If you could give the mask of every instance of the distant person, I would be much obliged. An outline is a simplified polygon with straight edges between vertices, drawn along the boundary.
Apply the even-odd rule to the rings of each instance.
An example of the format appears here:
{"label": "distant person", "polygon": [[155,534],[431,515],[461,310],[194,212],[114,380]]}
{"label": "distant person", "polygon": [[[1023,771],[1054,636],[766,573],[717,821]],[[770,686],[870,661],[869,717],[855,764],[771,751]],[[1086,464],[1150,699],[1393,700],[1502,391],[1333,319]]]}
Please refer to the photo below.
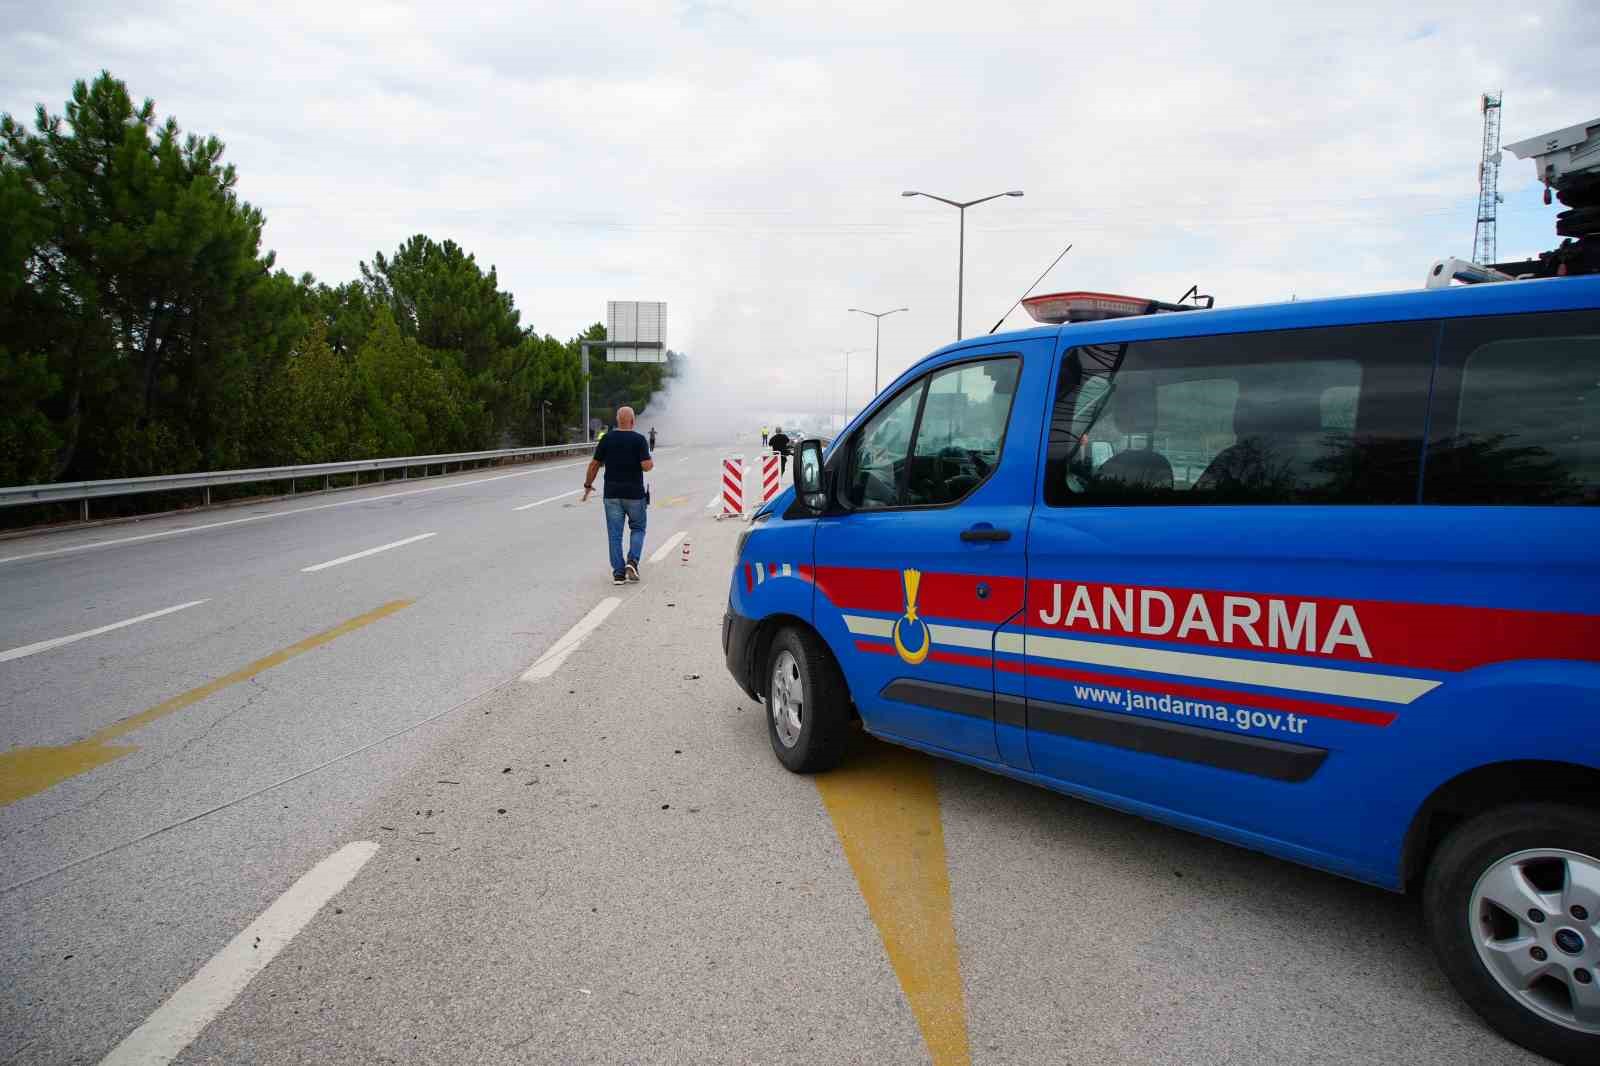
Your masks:
{"label": "distant person", "polygon": [[785,434],[781,427],[776,427],[768,442],[773,451],[780,456],[780,475],[785,471],[791,442],[789,437]]}
{"label": "distant person", "polygon": [[606,426],[602,425],[595,437],[596,444],[605,437],[608,431]]}
{"label": "distant person", "polygon": [[656,449],[656,429],[652,427],[649,433],[649,447],[652,452]]}
{"label": "distant person", "polygon": [[769,435],[767,427],[764,424],[761,428],[761,437],[762,445],[765,446],[768,444],[768,439]]}
{"label": "distant person", "polygon": [[[614,585],[640,581],[639,564],[645,539],[648,499],[644,474],[654,468],[649,443],[644,436],[634,430],[635,414],[631,407],[624,406],[616,411],[617,429],[599,439],[585,475],[581,502],[586,502],[593,491],[595,477],[601,468],[605,469],[603,497],[611,566]],[[624,520],[631,531],[625,558],[622,543]]]}

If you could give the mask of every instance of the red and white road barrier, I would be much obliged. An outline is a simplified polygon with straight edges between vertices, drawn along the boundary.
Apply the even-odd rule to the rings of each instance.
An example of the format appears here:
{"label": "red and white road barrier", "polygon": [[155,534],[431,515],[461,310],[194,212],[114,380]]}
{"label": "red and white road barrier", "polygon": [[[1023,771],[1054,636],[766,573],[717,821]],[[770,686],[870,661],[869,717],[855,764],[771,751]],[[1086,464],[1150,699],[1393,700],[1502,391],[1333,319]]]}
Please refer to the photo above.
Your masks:
{"label": "red and white road barrier", "polygon": [[762,491],[761,500],[764,504],[774,498],[778,494],[780,483],[780,456],[774,452],[762,456]]}
{"label": "red and white road barrier", "polygon": [[743,499],[744,467],[742,456],[732,456],[723,459],[722,480],[722,517],[742,516],[744,512]]}

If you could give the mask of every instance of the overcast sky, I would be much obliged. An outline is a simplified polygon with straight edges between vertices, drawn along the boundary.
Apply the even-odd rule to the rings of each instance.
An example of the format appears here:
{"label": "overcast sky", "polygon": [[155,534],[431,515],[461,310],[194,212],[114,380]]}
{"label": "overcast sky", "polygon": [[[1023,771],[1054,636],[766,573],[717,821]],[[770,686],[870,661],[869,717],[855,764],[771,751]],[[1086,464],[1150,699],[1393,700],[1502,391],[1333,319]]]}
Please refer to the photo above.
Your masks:
{"label": "overcast sky", "polygon": [[[971,209],[967,229],[967,333],[982,333],[1069,241],[1077,245],[1039,291],[1080,288],[1174,298],[1195,282],[1225,305],[1418,286],[1434,257],[1471,254],[1483,89],[1503,88],[1505,143],[1596,117],[1600,22],[1594,3],[1154,4],[854,3],[832,14],[809,2],[618,4],[245,2],[0,3],[0,109],[24,116],[40,101],[59,113],[74,81],[106,68],[190,131],[220,135],[240,173],[241,194],[267,213],[265,240],[284,269],[336,283],[357,276],[357,263],[417,232],[462,243],[514,294],[525,323],[563,338],[602,318],[607,298],[667,300],[670,345],[693,354],[719,403],[795,408],[838,395],[841,352],[852,348],[850,391],[857,406],[870,396],[872,321],[845,308],[911,308],[883,322],[884,379],[955,336],[957,213],[902,189],[969,199],[1012,188],[1027,194]],[[1531,254],[1557,243],[1530,164],[1507,157],[1502,179],[1500,258]]]}

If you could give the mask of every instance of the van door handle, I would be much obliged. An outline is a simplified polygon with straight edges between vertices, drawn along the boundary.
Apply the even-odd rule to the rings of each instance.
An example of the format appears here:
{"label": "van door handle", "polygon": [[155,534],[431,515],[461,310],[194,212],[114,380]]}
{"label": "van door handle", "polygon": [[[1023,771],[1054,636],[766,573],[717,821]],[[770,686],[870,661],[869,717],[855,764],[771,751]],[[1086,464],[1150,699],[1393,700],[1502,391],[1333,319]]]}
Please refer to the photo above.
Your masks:
{"label": "van door handle", "polygon": [[1009,530],[996,529],[986,524],[980,524],[962,531],[959,537],[966,542],[1002,542],[1010,539],[1011,535]]}

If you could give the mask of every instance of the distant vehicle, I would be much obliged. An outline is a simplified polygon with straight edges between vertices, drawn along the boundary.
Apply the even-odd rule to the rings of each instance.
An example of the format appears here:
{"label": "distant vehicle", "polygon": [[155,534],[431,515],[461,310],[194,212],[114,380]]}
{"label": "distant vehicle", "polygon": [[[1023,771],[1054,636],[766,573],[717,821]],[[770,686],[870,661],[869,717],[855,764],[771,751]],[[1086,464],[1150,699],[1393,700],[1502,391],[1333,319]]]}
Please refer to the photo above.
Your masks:
{"label": "distant vehicle", "polygon": [[1600,276],[1496,283],[1228,310],[1196,310],[1110,294],[1064,293],[1025,301],[1046,327],[957,342],[902,373],[827,449],[805,440],[796,457],[796,484],[758,512],[737,549],[722,637],[729,671],[765,707],[772,751],[793,772],[825,771],[839,761],[852,717],[881,738],[1421,898],[1429,937],[1445,972],[1464,998],[1504,1036],[1564,1063],[1600,1063],[1600,414]]}

